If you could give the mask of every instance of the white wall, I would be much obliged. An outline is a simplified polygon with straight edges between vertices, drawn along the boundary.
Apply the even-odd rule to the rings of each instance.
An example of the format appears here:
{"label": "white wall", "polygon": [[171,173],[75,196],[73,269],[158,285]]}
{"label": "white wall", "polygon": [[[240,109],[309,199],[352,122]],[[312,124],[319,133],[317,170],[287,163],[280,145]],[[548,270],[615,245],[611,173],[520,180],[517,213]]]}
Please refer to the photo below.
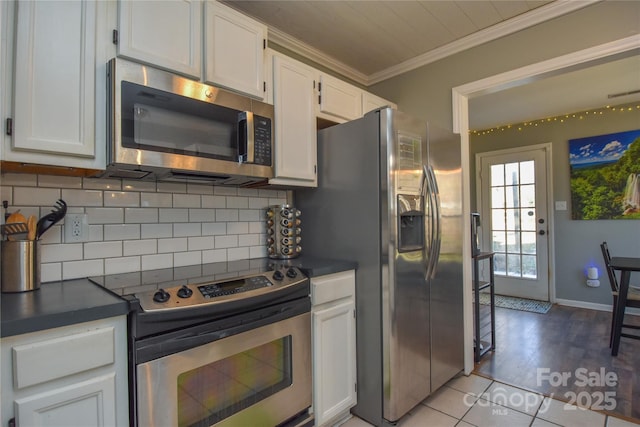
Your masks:
{"label": "white wall", "polygon": [[263,219],[267,205],[286,203],[286,191],[250,189],[196,184],[170,183],[6,173],[0,176],[0,200],[8,200],[10,213],[18,209],[26,216],[33,214],[39,217],[49,212],[57,199],[62,198],[68,205],[68,213],[84,213],[88,215],[90,241],[85,243],[65,243],[62,224],[56,225],[44,234],[41,241],[41,282],[45,282],[107,274],[112,274],[241,259],[266,257],[266,225]]}

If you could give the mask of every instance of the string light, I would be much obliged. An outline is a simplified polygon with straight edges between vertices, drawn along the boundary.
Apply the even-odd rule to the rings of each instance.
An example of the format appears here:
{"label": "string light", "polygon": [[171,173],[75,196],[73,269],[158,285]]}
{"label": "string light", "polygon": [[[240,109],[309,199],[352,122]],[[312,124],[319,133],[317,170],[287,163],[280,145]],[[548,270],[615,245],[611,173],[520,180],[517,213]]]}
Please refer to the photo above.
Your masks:
{"label": "string light", "polygon": [[509,130],[513,127],[520,131],[530,126],[537,127],[544,124],[556,122],[564,124],[570,123],[573,119],[584,120],[588,118],[600,116],[613,112],[620,113],[640,111],[640,104],[638,105],[613,107],[609,105],[600,109],[590,110],[551,117],[513,124],[509,124],[492,128],[480,130],[470,130],[469,135],[485,135],[490,134],[496,131],[502,131]]}

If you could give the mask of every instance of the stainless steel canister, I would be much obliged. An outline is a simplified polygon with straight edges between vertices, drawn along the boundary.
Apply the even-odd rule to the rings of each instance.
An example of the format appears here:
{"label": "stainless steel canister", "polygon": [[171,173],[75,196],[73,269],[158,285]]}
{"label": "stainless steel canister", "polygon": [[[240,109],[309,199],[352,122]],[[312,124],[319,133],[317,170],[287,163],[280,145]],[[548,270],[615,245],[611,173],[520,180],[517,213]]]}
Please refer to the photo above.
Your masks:
{"label": "stainless steel canister", "polygon": [[267,220],[267,237],[268,257],[275,259],[287,259],[297,257],[302,252],[301,241],[301,211],[288,204],[268,206],[266,213]]}
{"label": "stainless steel canister", "polygon": [[1,291],[7,293],[23,292],[36,290],[40,288],[40,246],[38,240],[19,240],[15,241],[3,240],[1,244]]}

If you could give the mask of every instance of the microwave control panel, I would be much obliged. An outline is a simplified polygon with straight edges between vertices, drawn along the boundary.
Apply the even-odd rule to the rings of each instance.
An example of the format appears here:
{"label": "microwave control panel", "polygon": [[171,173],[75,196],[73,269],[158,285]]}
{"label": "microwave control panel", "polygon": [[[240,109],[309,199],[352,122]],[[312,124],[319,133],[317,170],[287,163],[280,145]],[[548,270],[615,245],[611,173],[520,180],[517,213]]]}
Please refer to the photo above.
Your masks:
{"label": "microwave control panel", "polygon": [[256,164],[270,166],[272,165],[272,132],[271,119],[262,116],[254,115],[254,163]]}

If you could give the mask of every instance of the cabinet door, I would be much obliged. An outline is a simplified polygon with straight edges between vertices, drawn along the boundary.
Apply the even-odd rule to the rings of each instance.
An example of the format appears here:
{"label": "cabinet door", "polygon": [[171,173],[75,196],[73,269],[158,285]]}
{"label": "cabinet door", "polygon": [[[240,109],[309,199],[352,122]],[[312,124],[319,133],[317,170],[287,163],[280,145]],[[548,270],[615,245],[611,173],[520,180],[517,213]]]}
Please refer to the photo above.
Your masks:
{"label": "cabinet door", "polygon": [[205,82],[224,87],[250,95],[259,99],[264,99],[264,53],[266,46],[267,29],[264,25],[245,16],[226,6],[214,1],[208,1],[205,6]]}
{"label": "cabinet door", "polygon": [[199,79],[201,75],[202,25],[202,3],[198,0],[174,0],[144,1],[131,0],[119,2],[118,21],[119,36],[118,49],[118,55],[150,64],[194,78]]}
{"label": "cabinet door", "polygon": [[319,113],[327,114],[330,116],[334,116],[340,119],[351,120],[361,117],[362,113],[362,90],[356,87],[329,75],[321,74],[319,81],[319,98],[318,103]]}
{"label": "cabinet door", "polygon": [[35,427],[46,426],[84,426],[88,427],[99,426],[116,426],[115,383],[115,374],[111,374],[76,383],[39,394],[16,400],[15,405],[18,425]]}
{"label": "cabinet door", "polygon": [[317,148],[316,125],[313,100],[314,96],[313,88],[315,71],[311,68],[297,61],[279,56],[273,56],[273,62],[275,129],[275,178],[269,181],[273,184],[285,184],[317,187],[316,170]]}
{"label": "cabinet door", "polygon": [[362,101],[362,113],[363,115],[375,109],[382,107],[388,106],[396,108],[396,104],[393,103],[385,99],[372,94],[367,92],[363,92]]}
{"label": "cabinet door", "polygon": [[357,402],[356,387],[355,320],[354,316],[355,304],[353,299],[346,299],[337,304],[329,304],[328,308],[316,310],[312,313],[313,331],[313,370],[314,392],[313,404],[317,425],[322,425],[339,415],[346,412]]}
{"label": "cabinet door", "polygon": [[[95,110],[96,66],[95,62],[96,48],[96,1],[20,1],[16,3],[17,11],[14,88],[15,86],[12,149],[17,151],[62,154],[73,156],[90,157],[95,156]],[[11,152],[6,152],[5,160],[25,161],[20,158],[12,158]],[[57,164],[55,159],[47,164]]]}

